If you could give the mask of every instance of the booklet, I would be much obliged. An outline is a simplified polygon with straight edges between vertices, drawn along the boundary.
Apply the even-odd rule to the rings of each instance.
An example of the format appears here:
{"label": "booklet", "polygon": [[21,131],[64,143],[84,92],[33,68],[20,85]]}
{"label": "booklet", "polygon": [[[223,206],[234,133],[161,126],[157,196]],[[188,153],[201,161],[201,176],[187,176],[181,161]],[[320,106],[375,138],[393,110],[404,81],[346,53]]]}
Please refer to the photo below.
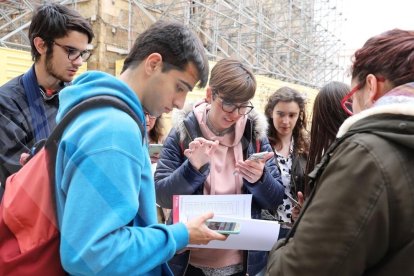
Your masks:
{"label": "booklet", "polygon": [[278,222],[263,220],[251,219],[251,207],[252,195],[175,195],[173,198],[173,222],[184,222],[207,212],[213,212],[214,216],[213,220],[220,221],[232,221],[240,223],[240,232],[237,234],[232,234],[224,241],[212,241],[206,245],[199,245],[189,244],[188,247],[226,249],[249,250],[270,251],[277,240],[279,233],[280,226]]}

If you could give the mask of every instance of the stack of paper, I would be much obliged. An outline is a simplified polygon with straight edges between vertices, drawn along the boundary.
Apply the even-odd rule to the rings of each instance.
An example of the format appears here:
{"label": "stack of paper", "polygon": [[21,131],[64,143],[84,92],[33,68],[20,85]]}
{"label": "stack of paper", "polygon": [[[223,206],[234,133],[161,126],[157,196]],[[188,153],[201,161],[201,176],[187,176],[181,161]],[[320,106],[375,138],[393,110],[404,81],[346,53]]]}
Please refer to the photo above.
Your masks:
{"label": "stack of paper", "polygon": [[237,222],[241,225],[239,234],[232,234],[224,241],[212,241],[206,245],[194,245],[190,244],[189,247],[227,249],[248,250],[270,251],[277,240],[280,226],[278,222],[262,220],[251,219],[251,207],[252,195],[175,195],[173,199],[173,219],[174,223],[179,222],[184,222],[207,212],[215,213],[214,220],[219,221],[232,221]]}

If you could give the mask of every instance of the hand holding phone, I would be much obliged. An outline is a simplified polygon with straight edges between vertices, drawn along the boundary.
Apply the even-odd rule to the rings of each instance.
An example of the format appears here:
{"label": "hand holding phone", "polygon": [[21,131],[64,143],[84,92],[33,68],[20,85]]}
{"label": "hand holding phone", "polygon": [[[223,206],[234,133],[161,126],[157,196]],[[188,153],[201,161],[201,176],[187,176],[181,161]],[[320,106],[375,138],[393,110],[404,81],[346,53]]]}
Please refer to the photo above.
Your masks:
{"label": "hand holding phone", "polygon": [[290,200],[293,204],[299,207],[301,207],[301,204],[291,196],[289,194],[285,193],[286,195]]}
{"label": "hand holding phone", "polygon": [[221,221],[207,220],[206,223],[207,227],[212,230],[219,232],[217,233],[226,234],[239,234],[240,232],[240,223],[236,222],[226,221]]}

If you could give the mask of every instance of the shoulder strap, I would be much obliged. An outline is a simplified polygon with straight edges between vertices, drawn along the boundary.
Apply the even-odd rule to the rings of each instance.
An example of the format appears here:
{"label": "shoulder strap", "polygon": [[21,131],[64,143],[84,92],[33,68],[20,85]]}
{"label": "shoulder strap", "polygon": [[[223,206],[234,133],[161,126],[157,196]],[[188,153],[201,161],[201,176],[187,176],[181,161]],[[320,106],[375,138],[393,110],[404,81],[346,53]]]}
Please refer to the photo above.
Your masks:
{"label": "shoulder strap", "polygon": [[133,118],[139,127],[141,132],[143,145],[145,140],[145,130],[143,124],[141,120],[131,108],[122,100],[114,96],[106,95],[101,95],[92,97],[85,100],[78,104],[70,110],[56,127],[50,136],[47,140],[45,147],[48,148],[52,144],[56,145],[60,139],[66,127],[76,116],[85,111],[96,107],[111,106],[119,109],[123,111]]}
{"label": "shoulder strap", "polygon": [[[192,136],[189,131],[184,120],[183,124],[184,130],[186,133],[184,134],[186,134],[183,140],[182,141],[180,136],[180,146],[182,154],[184,154],[185,148],[186,150],[189,146],[189,143],[198,137],[203,137],[202,134],[200,127],[198,123],[194,125],[195,131],[195,137]],[[191,111],[188,116],[189,118],[189,120],[196,120],[195,115],[193,111]]]}

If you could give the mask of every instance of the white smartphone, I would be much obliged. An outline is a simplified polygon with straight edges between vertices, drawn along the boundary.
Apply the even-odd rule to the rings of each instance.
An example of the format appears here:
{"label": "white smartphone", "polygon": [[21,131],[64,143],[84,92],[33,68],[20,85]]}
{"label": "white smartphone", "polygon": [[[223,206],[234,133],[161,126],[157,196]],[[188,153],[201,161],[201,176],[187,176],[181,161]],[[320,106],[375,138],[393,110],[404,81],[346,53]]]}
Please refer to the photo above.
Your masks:
{"label": "white smartphone", "polygon": [[207,220],[206,223],[207,227],[222,234],[239,234],[240,232],[240,223],[236,222],[226,221],[221,221]]}
{"label": "white smartphone", "polygon": [[254,153],[248,157],[248,160],[259,160],[264,158],[268,153],[269,152],[260,152],[258,153]]}
{"label": "white smartphone", "polygon": [[156,154],[159,154],[161,151],[163,147],[163,144],[149,144],[149,152],[150,156],[152,156]]}

